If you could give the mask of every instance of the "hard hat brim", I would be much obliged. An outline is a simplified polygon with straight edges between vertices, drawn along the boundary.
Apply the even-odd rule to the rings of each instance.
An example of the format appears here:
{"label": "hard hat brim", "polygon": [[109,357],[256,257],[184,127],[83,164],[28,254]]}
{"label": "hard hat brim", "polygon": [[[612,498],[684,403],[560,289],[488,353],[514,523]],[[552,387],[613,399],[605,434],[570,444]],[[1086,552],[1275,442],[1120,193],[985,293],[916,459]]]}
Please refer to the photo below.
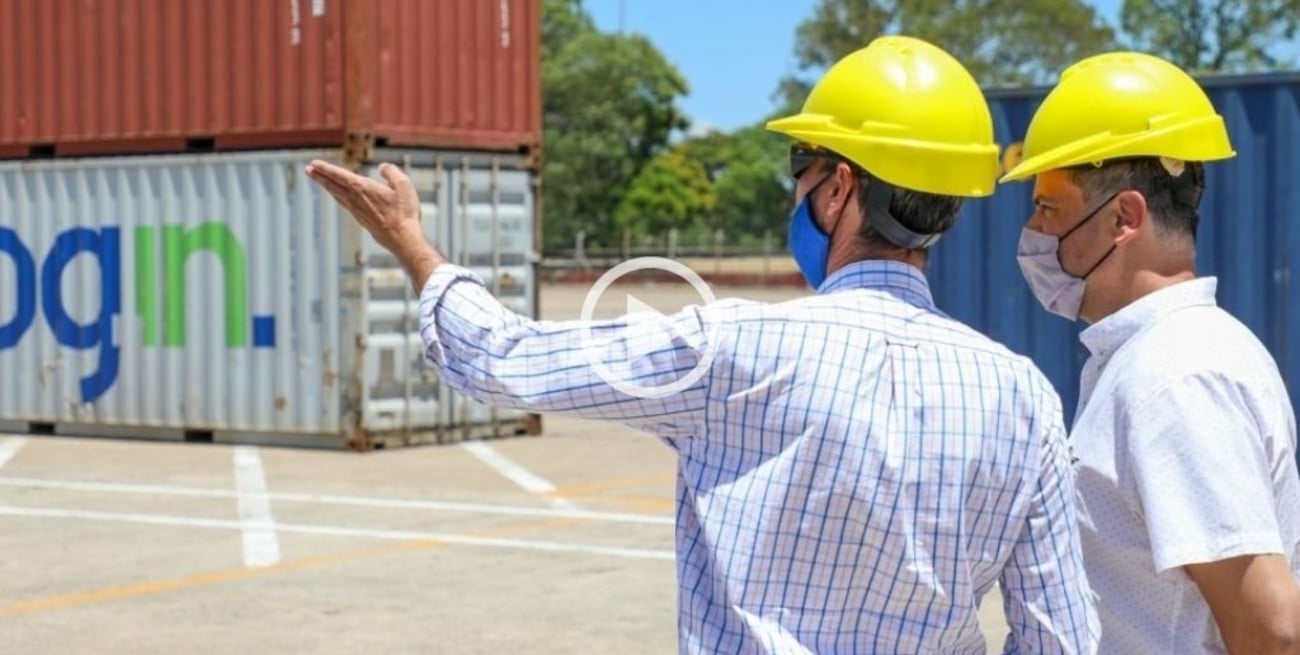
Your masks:
{"label": "hard hat brim", "polygon": [[[1110,160],[1137,157],[1167,157],[1188,161],[1206,162],[1233,158],[1236,154],[1229,141],[1222,117],[1212,115],[1191,119],[1164,120],[1152,119],[1148,130],[1127,135],[1102,132],[1025,158],[999,179],[999,183],[1023,180],[1047,171],[1089,164],[1098,165]],[[1033,125],[1030,137],[1026,139],[1025,150],[1033,152]]]}
{"label": "hard hat brim", "polygon": [[766,124],[768,130],[785,135],[804,143],[825,148],[851,161],[872,175],[896,187],[941,195],[964,197],[984,197],[992,195],[996,187],[999,148],[995,145],[937,143],[892,136],[897,130],[888,125],[867,124],[855,131],[836,124],[829,116],[803,113],[771,121]]}

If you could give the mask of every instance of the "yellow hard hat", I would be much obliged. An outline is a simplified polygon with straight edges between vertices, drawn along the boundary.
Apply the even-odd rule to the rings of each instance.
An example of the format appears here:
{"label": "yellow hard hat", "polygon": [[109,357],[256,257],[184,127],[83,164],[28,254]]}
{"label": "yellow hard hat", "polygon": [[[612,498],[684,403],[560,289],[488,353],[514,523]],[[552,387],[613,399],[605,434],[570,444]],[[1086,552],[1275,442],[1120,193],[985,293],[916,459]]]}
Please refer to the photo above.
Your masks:
{"label": "yellow hard hat", "polygon": [[814,86],[799,114],[770,121],[767,128],[813,146],[822,147],[848,159],[872,175],[896,187],[946,195],[976,197],[992,195],[998,172],[998,148],[993,139],[993,124],[987,103],[975,79],[955,58],[933,44],[908,36],[883,36],[836,62]]}
{"label": "yellow hard hat", "polygon": [[1024,140],[1022,161],[1002,177],[1002,182],[1025,179],[1045,171],[1127,157],[1151,156],[1201,162],[1235,157],[1224,122],[1198,83],[1187,73],[1159,57],[1137,52],[1111,52],[1087,58],[1067,68],[1033,117]]}

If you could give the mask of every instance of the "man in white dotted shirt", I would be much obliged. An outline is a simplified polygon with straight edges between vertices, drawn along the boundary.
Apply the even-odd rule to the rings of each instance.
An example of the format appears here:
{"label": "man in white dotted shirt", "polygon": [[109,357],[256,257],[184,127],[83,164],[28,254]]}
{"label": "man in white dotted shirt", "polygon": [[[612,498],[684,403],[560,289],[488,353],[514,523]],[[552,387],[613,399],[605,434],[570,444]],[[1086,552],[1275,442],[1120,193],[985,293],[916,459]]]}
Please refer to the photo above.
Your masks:
{"label": "man in white dotted shirt", "polygon": [[1080,336],[1091,355],[1082,374],[1080,404],[1071,438],[1077,461],[1085,567],[1100,602],[1101,653],[1121,655],[1223,653],[1300,653],[1300,483],[1295,460],[1295,414],[1273,359],[1248,329],[1216,305],[1216,280],[1195,273],[1195,231],[1206,162],[1234,156],[1222,119],[1192,77],[1165,61],[1139,53],[1111,53],[1086,59],[1066,70],[1030,123],[1021,161],[1002,181],[1034,178],[1035,211],[1021,237],[1017,258],[1036,297],[1052,313],[1090,323]]}

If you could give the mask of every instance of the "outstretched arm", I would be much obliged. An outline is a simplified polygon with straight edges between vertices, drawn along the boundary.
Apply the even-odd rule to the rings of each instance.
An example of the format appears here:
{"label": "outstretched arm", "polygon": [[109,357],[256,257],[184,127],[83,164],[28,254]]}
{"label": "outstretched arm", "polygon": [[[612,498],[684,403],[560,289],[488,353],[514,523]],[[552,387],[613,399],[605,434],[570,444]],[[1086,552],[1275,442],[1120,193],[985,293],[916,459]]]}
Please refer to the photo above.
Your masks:
{"label": "outstretched arm", "polygon": [[686,438],[700,432],[706,403],[710,346],[705,308],[691,307],[669,317],[647,312],[598,322],[542,322],[516,314],[499,303],[471,271],[449,263],[424,237],[418,197],[407,176],[398,167],[384,163],[379,170],[387,185],[324,162],[313,162],[307,170],[406,270],[420,298],[420,328],[427,362],[437,368],[446,384],[476,400],[499,407],[615,420],[665,436]]}

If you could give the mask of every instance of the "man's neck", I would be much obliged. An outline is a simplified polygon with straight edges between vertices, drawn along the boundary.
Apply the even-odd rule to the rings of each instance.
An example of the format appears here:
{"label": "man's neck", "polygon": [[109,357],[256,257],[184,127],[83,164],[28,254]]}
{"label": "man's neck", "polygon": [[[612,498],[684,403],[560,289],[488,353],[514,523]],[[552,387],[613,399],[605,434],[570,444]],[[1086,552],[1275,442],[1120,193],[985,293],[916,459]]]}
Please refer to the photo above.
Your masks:
{"label": "man's neck", "polygon": [[860,247],[853,250],[839,253],[832,252],[828,261],[827,276],[848,265],[862,261],[895,261],[911,265],[923,272],[927,261],[926,251],[918,250],[907,250],[899,248],[887,249]]}
{"label": "man's neck", "polygon": [[1081,312],[1081,316],[1087,323],[1092,324],[1119,311],[1140,299],[1155,292],[1170,286],[1195,279],[1196,273],[1194,267],[1183,267],[1176,270],[1164,271],[1140,270],[1127,277],[1127,283],[1116,288],[1104,298],[1087,298]]}

